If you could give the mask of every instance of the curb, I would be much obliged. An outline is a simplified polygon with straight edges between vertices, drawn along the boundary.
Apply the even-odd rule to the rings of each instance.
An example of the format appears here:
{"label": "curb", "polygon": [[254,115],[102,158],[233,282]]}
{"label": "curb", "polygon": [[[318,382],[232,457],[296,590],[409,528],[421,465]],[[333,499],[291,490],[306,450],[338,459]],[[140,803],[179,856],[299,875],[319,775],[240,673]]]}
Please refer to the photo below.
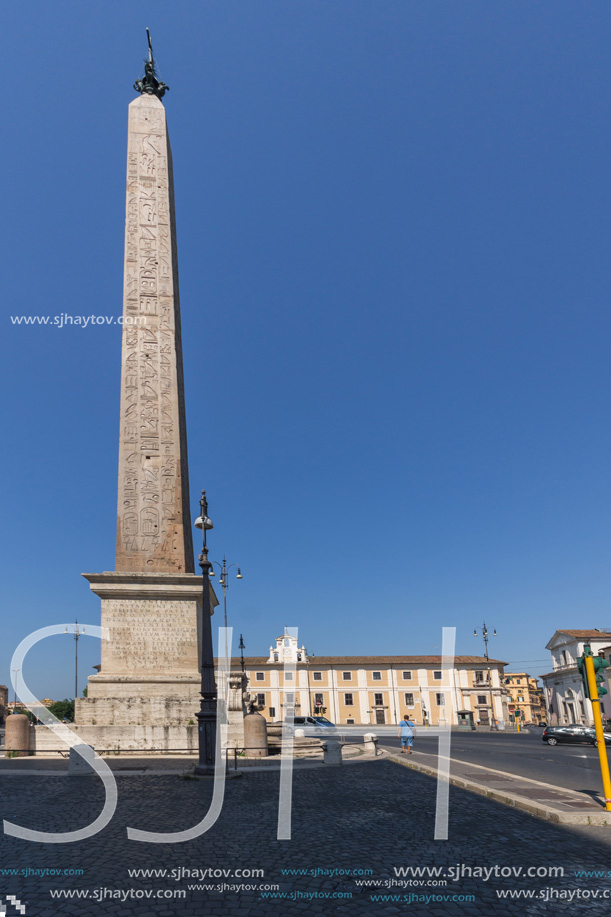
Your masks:
{"label": "curb", "polygon": [[[526,799],[518,794],[514,794],[492,789],[484,785],[462,777],[450,775],[449,782],[450,784],[520,810],[532,815],[558,824],[579,825],[611,826],[611,812],[604,810],[600,812],[581,811],[567,812],[553,808],[542,803]],[[432,777],[437,778],[438,774],[436,769],[426,765],[401,759],[390,753],[387,758],[392,762]],[[542,784],[537,781],[529,781]],[[505,773],[499,771],[495,773]]]}

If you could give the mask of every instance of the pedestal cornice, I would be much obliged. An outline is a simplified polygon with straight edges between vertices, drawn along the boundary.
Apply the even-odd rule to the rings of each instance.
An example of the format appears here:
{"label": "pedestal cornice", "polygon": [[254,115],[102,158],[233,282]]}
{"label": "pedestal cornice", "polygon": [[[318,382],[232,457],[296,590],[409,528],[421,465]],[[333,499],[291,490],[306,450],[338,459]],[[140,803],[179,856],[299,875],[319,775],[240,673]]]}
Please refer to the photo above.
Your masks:
{"label": "pedestal cornice", "polygon": [[[83,573],[82,576],[90,583],[90,589],[102,599],[138,597],[150,599],[201,599],[203,584],[201,575],[187,574],[152,573],[127,573],[116,571],[106,571],[102,573]],[[210,596],[212,608],[216,607],[219,602],[210,583]]]}

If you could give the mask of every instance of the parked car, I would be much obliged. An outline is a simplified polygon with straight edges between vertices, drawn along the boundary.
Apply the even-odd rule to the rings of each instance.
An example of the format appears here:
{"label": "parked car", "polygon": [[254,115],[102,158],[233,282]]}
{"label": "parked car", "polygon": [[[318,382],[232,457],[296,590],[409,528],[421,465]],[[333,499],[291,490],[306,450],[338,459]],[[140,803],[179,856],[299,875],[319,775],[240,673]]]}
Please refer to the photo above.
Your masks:
{"label": "parked car", "polygon": [[336,731],[335,725],[323,716],[295,716],[293,720],[293,726],[296,728],[302,728],[306,730],[306,734],[311,734],[313,730],[317,734],[329,734]]}
{"label": "parked car", "polygon": [[[546,726],[542,735],[542,740],[549,745],[554,745],[562,743],[569,744],[583,744],[596,745],[596,736],[594,727],[586,726],[579,724],[570,724],[563,726]],[[604,730],[605,744],[611,745],[611,732],[607,726]]]}

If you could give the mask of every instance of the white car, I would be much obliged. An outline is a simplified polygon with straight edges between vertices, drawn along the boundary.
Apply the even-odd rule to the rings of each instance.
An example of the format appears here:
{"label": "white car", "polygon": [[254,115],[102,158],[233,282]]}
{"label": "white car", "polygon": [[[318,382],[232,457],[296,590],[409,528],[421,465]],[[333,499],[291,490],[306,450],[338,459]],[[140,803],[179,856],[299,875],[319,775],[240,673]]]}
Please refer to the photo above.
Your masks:
{"label": "white car", "polygon": [[303,728],[307,734],[313,731],[317,734],[331,734],[336,732],[336,726],[324,716],[294,716],[292,724],[294,728]]}

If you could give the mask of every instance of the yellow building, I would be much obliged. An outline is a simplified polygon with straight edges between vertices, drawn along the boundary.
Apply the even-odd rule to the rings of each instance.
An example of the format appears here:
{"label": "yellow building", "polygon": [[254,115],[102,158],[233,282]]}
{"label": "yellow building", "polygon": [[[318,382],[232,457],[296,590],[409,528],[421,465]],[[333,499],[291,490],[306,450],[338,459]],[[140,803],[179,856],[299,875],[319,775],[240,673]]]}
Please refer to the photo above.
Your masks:
{"label": "yellow building", "polygon": [[[269,657],[248,657],[244,660],[250,694],[255,696],[261,714],[270,722],[282,722],[285,708],[294,704],[295,715],[324,715],[337,725],[396,724],[407,714],[419,724],[439,725],[458,724],[457,711],[472,711],[475,724],[490,725],[492,708],[498,725],[505,726],[503,707],[503,662],[478,656],[455,656],[452,669],[443,672],[440,656],[409,655],[389,656],[348,656],[326,657],[308,656],[305,647],[298,647],[296,638],[285,632],[270,649]],[[285,663],[295,668],[295,672],[285,670]]]}
{"label": "yellow building", "polygon": [[510,714],[519,713],[519,724],[538,724],[546,721],[546,715],[545,700],[543,690],[539,687],[537,679],[525,673],[508,673],[505,678],[505,685],[509,694],[508,705]]}

